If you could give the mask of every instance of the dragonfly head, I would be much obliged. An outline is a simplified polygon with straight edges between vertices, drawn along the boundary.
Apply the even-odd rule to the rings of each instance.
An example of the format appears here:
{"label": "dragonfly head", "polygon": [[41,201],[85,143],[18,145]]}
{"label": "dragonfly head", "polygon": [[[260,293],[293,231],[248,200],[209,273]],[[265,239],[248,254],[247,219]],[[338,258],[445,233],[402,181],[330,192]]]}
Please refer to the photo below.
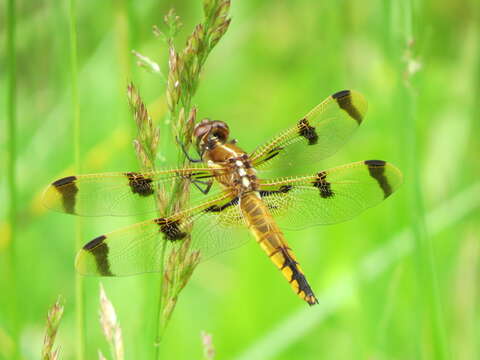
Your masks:
{"label": "dragonfly head", "polygon": [[201,155],[207,150],[211,150],[217,143],[223,144],[227,142],[229,135],[229,129],[228,125],[224,122],[216,120],[212,120],[205,118],[199,123],[195,126],[193,133],[194,138],[195,136],[197,149]]}

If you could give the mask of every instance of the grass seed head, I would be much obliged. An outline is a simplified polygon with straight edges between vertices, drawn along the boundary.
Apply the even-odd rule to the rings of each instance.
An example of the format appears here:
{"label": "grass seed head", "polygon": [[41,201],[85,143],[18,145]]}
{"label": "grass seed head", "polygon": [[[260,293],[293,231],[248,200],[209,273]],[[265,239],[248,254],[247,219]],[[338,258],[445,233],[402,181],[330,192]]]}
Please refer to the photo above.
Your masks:
{"label": "grass seed head", "polygon": [[113,305],[107,297],[104,289],[102,284],[100,286],[100,323],[105,336],[107,341],[112,349],[112,353],[114,360],[124,360],[124,352],[122,335],[122,331]]}
{"label": "grass seed head", "polygon": [[59,355],[59,349],[53,349],[54,344],[57,332],[63,315],[64,309],[63,300],[59,297],[54,305],[50,309],[47,316],[47,321],[46,328],[42,350],[42,360],[54,360],[58,359]]}

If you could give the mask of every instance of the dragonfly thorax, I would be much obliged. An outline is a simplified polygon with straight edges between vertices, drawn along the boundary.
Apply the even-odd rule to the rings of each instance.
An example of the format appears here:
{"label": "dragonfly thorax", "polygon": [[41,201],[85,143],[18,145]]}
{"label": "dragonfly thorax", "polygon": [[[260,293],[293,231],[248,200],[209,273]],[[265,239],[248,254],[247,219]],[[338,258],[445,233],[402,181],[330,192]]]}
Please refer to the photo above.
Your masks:
{"label": "dragonfly thorax", "polygon": [[213,150],[208,150],[205,154],[206,162],[213,170],[219,183],[232,190],[237,196],[250,191],[258,191],[258,181],[255,170],[252,166],[250,159],[248,155],[232,144],[217,145]]}
{"label": "dragonfly thorax", "polygon": [[232,170],[232,184],[236,189],[239,194],[251,191],[258,191],[258,181],[255,169],[252,167],[251,162],[247,154],[243,154],[238,157],[233,157],[228,160],[230,166]]}

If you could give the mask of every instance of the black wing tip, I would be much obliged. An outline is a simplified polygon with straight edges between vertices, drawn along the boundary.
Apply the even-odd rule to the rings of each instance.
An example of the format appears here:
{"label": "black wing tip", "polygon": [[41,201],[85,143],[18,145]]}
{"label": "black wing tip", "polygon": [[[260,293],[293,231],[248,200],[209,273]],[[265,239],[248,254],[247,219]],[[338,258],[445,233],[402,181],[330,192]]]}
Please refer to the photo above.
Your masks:
{"label": "black wing tip", "polygon": [[337,92],[332,95],[332,98],[337,99],[345,97],[350,95],[351,91],[349,90],[342,90]]}
{"label": "black wing tip", "polygon": [[356,120],[359,125],[363,122],[363,115],[352,102],[351,90],[342,90],[332,95],[332,97],[337,103],[340,108],[347,112],[350,117]]}
{"label": "black wing tip", "polygon": [[95,248],[102,243],[103,243],[106,238],[106,236],[105,235],[101,235],[85,244],[83,247],[84,250],[89,251]]}
{"label": "black wing tip", "polygon": [[363,162],[366,164],[364,165],[375,167],[382,167],[386,165],[387,163],[386,161],[380,160],[367,160]]}
{"label": "black wing tip", "polygon": [[68,176],[57,180],[52,183],[53,186],[58,187],[70,184],[75,182],[76,178],[77,180],[76,176]]}
{"label": "black wing tip", "polygon": [[364,162],[367,167],[371,177],[373,177],[378,183],[384,194],[384,198],[389,197],[393,192],[392,187],[385,173],[385,167],[387,163],[382,160],[368,160]]}

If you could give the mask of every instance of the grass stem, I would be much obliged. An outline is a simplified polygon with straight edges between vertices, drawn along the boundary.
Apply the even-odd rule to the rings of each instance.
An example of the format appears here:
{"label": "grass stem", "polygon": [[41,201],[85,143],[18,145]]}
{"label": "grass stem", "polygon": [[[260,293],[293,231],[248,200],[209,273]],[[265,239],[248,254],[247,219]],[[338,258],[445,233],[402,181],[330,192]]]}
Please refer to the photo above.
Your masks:
{"label": "grass stem", "polygon": [[[76,0],[69,0],[70,39],[70,63],[71,85],[71,103],[73,131],[72,130],[75,172],[79,174],[81,170],[80,147],[80,110],[78,94],[78,81],[77,52],[76,7]],[[78,360],[83,360],[85,352],[84,321],[84,287],[83,280],[79,275],[75,274],[75,294],[76,334],[77,341],[76,352],[76,356]],[[78,216],[75,220],[75,250],[81,247],[82,243],[82,221]]]}
{"label": "grass stem", "polygon": [[16,256],[17,228],[17,199],[16,176],[17,147],[16,142],[16,89],[17,85],[16,72],[16,4],[15,0],[8,0],[6,4],[6,20],[7,24],[6,33],[6,65],[8,77],[6,96],[6,110],[8,142],[7,191],[9,198],[8,219],[10,227],[10,239],[7,251],[7,278],[10,279],[11,293],[11,299],[9,303],[9,310],[11,321],[12,331],[14,338],[14,358],[19,358],[19,322],[17,309],[18,297],[17,289]]}
{"label": "grass stem", "polygon": [[161,260],[161,267],[159,275],[159,280],[157,292],[158,292],[157,311],[157,320],[155,328],[155,354],[154,359],[160,359],[160,343],[162,339],[164,327],[163,320],[163,306],[164,308],[163,299],[164,273],[165,261],[166,244],[162,245]]}
{"label": "grass stem", "polygon": [[[231,3],[227,0],[203,0],[204,17],[202,22],[198,24],[188,38],[185,46],[180,52],[175,48],[173,39],[181,27],[180,18],[173,9],[163,18],[167,27],[167,33],[159,33],[169,46],[169,69],[166,94],[170,120],[172,121],[173,136],[188,148],[190,144],[196,117],[196,108],[191,104],[197,89],[203,65],[211,51],[228,29],[230,22],[228,17]],[[159,284],[158,302],[157,309],[158,319],[155,330],[155,358],[160,359],[159,344],[177,302],[178,296],[188,281],[194,269],[198,263],[194,254],[186,255],[190,241],[184,239],[185,248],[176,252],[169,252],[168,257],[164,246],[161,259],[162,269]],[[165,206],[160,206],[160,213],[172,213],[187,206],[189,194],[187,180],[175,181]],[[178,147],[178,167],[185,166],[188,162],[183,152]]]}
{"label": "grass stem", "polygon": [[[420,356],[425,355],[441,360],[449,358],[447,348],[447,344],[445,335],[446,331],[442,321],[441,307],[431,237],[428,233],[425,221],[424,204],[421,187],[422,182],[421,175],[421,166],[418,160],[421,156],[418,145],[419,141],[417,129],[417,96],[413,81],[414,72],[409,71],[410,65],[416,61],[414,56],[415,42],[413,23],[413,5],[411,0],[404,0],[403,5],[403,34],[406,47],[403,60],[407,63],[401,63],[400,74],[404,73],[404,87],[401,92],[405,103],[405,119],[404,124],[406,131],[404,135],[408,150],[406,154],[406,161],[410,176],[409,192],[410,196],[409,203],[413,236],[415,241],[417,266],[419,273],[420,282],[418,286],[419,301],[422,308],[422,318],[426,319],[426,323],[421,326],[426,327],[432,338],[423,340]],[[432,343],[432,349],[427,349],[426,343]],[[427,353],[432,350],[432,354]]]}

